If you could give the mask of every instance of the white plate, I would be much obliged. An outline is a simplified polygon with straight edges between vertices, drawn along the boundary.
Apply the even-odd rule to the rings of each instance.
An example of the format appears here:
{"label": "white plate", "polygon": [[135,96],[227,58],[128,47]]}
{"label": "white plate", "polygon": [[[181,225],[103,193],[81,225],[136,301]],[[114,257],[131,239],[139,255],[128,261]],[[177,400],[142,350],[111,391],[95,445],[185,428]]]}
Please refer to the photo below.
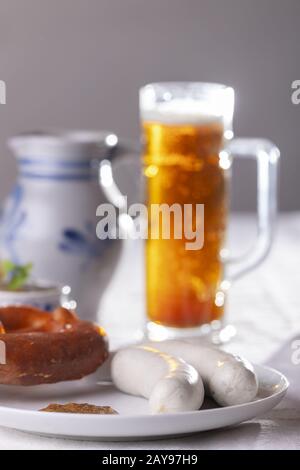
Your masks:
{"label": "white plate", "polygon": [[[259,392],[256,400],[250,403],[222,408],[218,408],[213,402],[205,401],[204,410],[171,414],[149,415],[147,400],[140,398],[129,396],[118,391],[110,384],[99,383],[100,374],[94,375],[79,381],[23,388],[19,387],[0,386],[0,425],[7,427],[39,434],[90,440],[125,440],[150,439],[181,435],[214,429],[234,425],[253,418],[271,409],[280,402],[288,388],[288,380],[276,370],[261,366],[255,367],[259,380]],[[73,402],[101,405],[110,405],[118,411],[120,415],[88,415],[53,413],[47,413],[36,411],[52,403],[60,403]]]}

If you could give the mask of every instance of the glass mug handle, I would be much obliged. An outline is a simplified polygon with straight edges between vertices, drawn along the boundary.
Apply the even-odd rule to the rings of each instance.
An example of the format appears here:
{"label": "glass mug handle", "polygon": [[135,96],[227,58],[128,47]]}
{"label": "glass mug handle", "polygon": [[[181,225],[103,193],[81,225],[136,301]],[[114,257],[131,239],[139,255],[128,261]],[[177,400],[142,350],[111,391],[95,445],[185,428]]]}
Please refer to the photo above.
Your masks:
{"label": "glass mug handle", "polygon": [[263,261],[269,252],[272,243],[277,209],[277,185],[278,163],[280,155],[280,151],[271,141],[263,139],[247,138],[238,138],[232,140],[228,145],[226,150],[235,158],[247,158],[251,157],[255,159],[257,163],[257,235],[255,243],[247,253],[239,258],[235,259],[229,259],[227,262],[227,274],[226,279],[231,283],[256,267]]}

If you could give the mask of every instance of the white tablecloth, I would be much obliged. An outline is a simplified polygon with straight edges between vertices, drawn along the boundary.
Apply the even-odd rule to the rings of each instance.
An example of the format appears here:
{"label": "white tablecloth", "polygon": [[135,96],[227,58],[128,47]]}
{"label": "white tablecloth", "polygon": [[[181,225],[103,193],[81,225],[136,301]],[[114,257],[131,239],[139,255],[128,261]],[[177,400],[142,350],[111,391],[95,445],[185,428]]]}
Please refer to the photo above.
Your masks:
{"label": "white tablecloth", "polygon": [[[285,214],[280,217],[275,243],[271,254],[262,266],[232,286],[228,308],[228,321],[237,325],[238,333],[228,346],[229,350],[242,354],[256,363],[268,363],[287,375],[291,383],[290,391],[279,406],[267,414],[231,429],[212,431],[176,439],[142,442],[113,443],[89,442],[41,437],[3,428],[0,427],[0,449],[163,449],[300,449],[300,365],[294,365],[291,360],[292,351],[291,347],[292,339],[300,338],[300,304],[299,300],[300,286],[300,214]],[[133,334],[142,323],[143,297],[142,286],[143,270],[141,260],[141,245],[137,242],[127,241],[118,270],[105,296],[102,309],[103,321],[111,336],[115,337],[116,331],[120,331],[120,323],[124,323],[122,330],[128,336]],[[231,233],[231,247],[241,250],[246,247],[255,232],[255,226],[252,217],[243,216],[234,218]],[[115,338],[116,342],[121,338]]]}

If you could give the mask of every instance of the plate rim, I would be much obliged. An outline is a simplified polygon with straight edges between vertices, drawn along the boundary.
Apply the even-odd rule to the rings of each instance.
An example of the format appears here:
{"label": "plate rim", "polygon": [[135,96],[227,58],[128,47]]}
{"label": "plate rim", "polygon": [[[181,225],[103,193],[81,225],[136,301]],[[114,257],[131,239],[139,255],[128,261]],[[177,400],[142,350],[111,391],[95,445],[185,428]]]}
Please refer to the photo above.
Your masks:
{"label": "plate rim", "polygon": [[[176,419],[180,416],[209,415],[220,413],[225,410],[227,411],[238,410],[242,408],[255,406],[271,399],[275,399],[285,395],[289,387],[290,383],[286,376],[278,370],[272,367],[265,365],[253,364],[254,369],[271,371],[278,375],[283,383],[283,387],[278,391],[266,397],[259,398],[249,402],[233,405],[208,409],[191,410],[187,411],[172,413],[151,414],[121,415],[123,414],[109,415],[74,413],[48,412],[43,412],[44,419],[49,421],[58,420],[65,420],[67,415],[68,420],[72,420],[75,421],[79,419],[84,421],[95,420],[108,421],[112,419],[119,421],[138,420],[153,420]],[[0,417],[2,413],[18,415],[23,414],[27,416],[41,416],[41,410],[22,409],[4,405],[0,403]]]}

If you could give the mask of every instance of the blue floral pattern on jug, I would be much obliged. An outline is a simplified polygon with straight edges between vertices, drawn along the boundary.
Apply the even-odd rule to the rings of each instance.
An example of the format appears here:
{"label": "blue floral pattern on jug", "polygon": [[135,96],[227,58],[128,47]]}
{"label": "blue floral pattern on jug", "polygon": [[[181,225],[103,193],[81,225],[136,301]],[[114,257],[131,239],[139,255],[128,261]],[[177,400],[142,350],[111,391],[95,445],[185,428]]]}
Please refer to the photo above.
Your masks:
{"label": "blue floral pattern on jug", "polygon": [[109,239],[105,240],[99,240],[96,235],[96,228],[94,224],[90,222],[87,222],[83,230],[68,227],[63,230],[62,239],[59,243],[59,249],[66,253],[82,256],[84,259],[82,266],[83,270],[88,264],[91,258],[102,256],[101,255],[107,245],[105,242],[109,241]]}
{"label": "blue floral pattern on jug", "polygon": [[15,247],[15,243],[18,238],[19,231],[24,222],[26,218],[26,212],[20,208],[21,206],[23,198],[23,188],[20,184],[16,184],[11,192],[9,197],[9,201],[7,205],[1,213],[0,219],[3,232],[2,232],[1,236],[3,243],[3,245],[8,253],[11,260],[16,264],[20,262],[18,254]]}

